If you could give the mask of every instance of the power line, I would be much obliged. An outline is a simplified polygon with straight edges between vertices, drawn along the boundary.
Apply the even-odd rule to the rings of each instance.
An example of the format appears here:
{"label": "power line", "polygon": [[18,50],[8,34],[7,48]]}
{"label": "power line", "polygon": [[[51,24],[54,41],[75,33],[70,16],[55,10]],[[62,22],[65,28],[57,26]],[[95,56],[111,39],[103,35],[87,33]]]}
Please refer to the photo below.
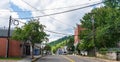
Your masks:
{"label": "power line", "polygon": [[[84,3],[86,4],[75,5],[63,7],[56,8],[48,9],[36,10],[39,11],[43,11],[52,10],[56,10],[69,8],[80,6],[85,5],[91,4],[89,3]],[[31,11],[0,11],[1,12],[29,12]],[[93,3],[100,2],[98,1],[94,1],[96,2],[91,2]],[[37,11],[33,11],[31,12],[36,12]]]}
{"label": "power line", "polygon": [[27,24],[21,21],[19,21],[20,23],[25,24]]}
{"label": "power line", "polygon": [[[45,31],[56,34],[66,35],[71,36],[69,35],[74,36],[81,36],[79,35],[68,34],[57,32],[49,30],[44,29],[46,30]],[[25,24],[27,23],[17,20],[21,23],[24,24]],[[92,35],[91,33],[90,35]]]}
{"label": "power line", "polygon": [[49,30],[45,30],[45,31],[57,34],[66,35],[71,35],[73,34],[68,34],[57,32]]}
{"label": "power line", "polygon": [[[79,35],[68,34],[57,32],[49,30],[44,30],[51,33],[64,35],[67,35],[71,36],[69,35],[74,36],[81,36]],[[21,24],[26,24],[26,23],[18,20],[18,22],[23,23]],[[92,35],[91,33],[90,35]]]}
{"label": "power line", "polygon": [[[49,30],[45,30],[45,31],[57,34],[66,35],[71,35],[73,34],[68,34],[57,32]],[[17,20],[21,23],[24,24],[25,24],[27,23]]]}
{"label": "power line", "polygon": [[[50,18],[56,20],[56,21],[68,26],[72,26],[72,29],[74,29],[74,26],[70,25],[71,24],[64,23],[61,21],[50,16],[49,15]],[[20,1],[22,1],[32,8],[36,10],[36,11],[40,11],[39,10],[28,3],[22,0]],[[46,14],[42,11],[41,12],[42,14]]]}
{"label": "power line", "polygon": [[102,2],[104,1],[97,3],[89,5],[82,7],[77,8],[69,10],[68,10],[61,12],[49,14],[44,15],[40,16],[31,17],[19,18],[14,18],[17,19],[25,19],[36,18],[49,16],[54,15],[66,13],[70,12],[81,9],[93,6],[103,3],[107,2],[106,1]]}

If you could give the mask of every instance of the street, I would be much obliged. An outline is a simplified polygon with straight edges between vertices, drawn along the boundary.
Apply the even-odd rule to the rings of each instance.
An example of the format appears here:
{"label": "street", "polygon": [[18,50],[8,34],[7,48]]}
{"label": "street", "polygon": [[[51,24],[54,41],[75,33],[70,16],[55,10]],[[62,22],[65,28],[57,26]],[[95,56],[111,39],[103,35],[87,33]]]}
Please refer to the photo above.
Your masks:
{"label": "street", "polygon": [[42,58],[41,58],[35,62],[106,62],[101,60],[98,59],[95,59],[91,58],[93,59],[89,58],[83,57],[82,56],[72,55],[48,55],[50,56],[46,56]]}
{"label": "street", "polygon": [[42,58],[41,58],[36,62],[70,62],[68,59],[63,56],[59,55],[49,55],[51,56],[46,56]]}

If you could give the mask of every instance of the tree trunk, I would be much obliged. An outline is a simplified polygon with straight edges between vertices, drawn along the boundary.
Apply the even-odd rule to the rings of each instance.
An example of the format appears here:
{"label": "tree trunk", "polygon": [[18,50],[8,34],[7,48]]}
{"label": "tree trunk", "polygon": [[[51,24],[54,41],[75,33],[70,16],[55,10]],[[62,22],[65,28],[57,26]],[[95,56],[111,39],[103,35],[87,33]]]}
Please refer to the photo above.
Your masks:
{"label": "tree trunk", "polygon": [[31,58],[34,59],[34,54],[32,53],[34,53],[33,49],[34,51],[34,44],[31,44]]}
{"label": "tree trunk", "polygon": [[21,49],[21,58],[24,57],[24,43],[23,41],[20,45]]}

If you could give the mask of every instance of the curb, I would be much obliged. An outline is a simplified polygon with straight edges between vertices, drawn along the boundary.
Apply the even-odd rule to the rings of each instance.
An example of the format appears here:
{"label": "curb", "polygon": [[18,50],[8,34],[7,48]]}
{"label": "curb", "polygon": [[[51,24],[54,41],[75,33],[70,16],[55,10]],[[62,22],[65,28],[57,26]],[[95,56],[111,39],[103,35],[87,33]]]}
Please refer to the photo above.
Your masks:
{"label": "curb", "polygon": [[40,57],[39,57],[32,59],[32,62],[34,62],[38,60],[38,59],[42,57],[41,55]]}

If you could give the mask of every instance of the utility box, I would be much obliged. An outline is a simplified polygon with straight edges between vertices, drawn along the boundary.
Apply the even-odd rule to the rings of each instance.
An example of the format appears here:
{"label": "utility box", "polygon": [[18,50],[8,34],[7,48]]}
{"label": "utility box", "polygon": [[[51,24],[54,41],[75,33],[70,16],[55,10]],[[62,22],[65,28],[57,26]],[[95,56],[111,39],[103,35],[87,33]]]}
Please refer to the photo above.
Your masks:
{"label": "utility box", "polygon": [[116,56],[117,56],[116,60],[119,61],[120,61],[120,52],[116,52]]}

